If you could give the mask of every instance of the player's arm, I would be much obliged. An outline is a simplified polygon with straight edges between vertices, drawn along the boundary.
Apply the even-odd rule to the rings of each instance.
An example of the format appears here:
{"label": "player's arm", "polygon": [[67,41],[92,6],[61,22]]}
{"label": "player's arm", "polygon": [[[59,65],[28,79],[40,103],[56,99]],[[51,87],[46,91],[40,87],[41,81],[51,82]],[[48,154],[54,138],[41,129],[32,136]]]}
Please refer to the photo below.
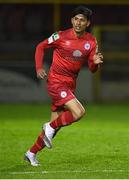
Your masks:
{"label": "player's arm", "polygon": [[36,48],[35,57],[35,62],[37,77],[43,79],[44,79],[46,75],[47,75],[43,66],[44,62],[44,50],[47,48],[48,44],[47,39],[43,41],[38,44]]}
{"label": "player's arm", "polygon": [[97,53],[93,56],[93,60],[95,65],[99,65],[103,63],[103,55],[101,53]]}
{"label": "player's arm", "polygon": [[93,73],[97,71],[97,70],[101,63],[102,65],[103,61],[103,55],[102,54],[98,52],[98,46],[96,40],[94,44],[94,45],[89,55],[88,60],[88,66],[91,72],[93,72]]}
{"label": "player's arm", "polygon": [[47,39],[39,43],[36,48],[35,57],[35,63],[37,75],[37,77],[43,79],[47,76],[46,72],[44,68],[44,52],[46,48],[48,48],[55,47],[57,44],[57,40],[58,42],[59,37],[58,33],[55,33],[53,34]]}

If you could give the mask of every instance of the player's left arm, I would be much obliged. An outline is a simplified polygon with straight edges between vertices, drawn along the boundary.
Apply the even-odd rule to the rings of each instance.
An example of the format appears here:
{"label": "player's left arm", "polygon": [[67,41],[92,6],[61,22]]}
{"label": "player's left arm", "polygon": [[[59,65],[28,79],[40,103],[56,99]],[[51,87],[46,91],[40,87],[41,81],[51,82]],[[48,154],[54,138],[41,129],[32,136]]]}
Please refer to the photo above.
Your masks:
{"label": "player's left arm", "polygon": [[94,64],[99,65],[103,63],[103,55],[100,53],[96,53],[93,57]]}
{"label": "player's left arm", "polygon": [[103,61],[103,56],[99,51],[98,53],[98,48],[97,41],[95,40],[92,48],[88,58],[88,66],[91,71],[92,73],[93,71],[93,73],[97,71],[97,70],[101,63],[102,65]]}

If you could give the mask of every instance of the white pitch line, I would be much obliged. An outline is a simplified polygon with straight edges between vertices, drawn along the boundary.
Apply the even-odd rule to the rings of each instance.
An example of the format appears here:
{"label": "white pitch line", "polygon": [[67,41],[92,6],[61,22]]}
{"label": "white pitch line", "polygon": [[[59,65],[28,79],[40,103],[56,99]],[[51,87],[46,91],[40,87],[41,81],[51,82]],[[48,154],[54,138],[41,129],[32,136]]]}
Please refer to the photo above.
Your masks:
{"label": "white pitch line", "polygon": [[124,170],[120,169],[116,170],[118,169],[105,169],[101,170],[65,170],[55,171],[57,170],[53,171],[55,170],[49,171],[27,171],[15,172],[11,172],[8,174],[14,174],[12,175],[19,174],[46,174],[61,173],[95,173],[99,172],[106,173],[125,173],[129,172],[129,170]]}

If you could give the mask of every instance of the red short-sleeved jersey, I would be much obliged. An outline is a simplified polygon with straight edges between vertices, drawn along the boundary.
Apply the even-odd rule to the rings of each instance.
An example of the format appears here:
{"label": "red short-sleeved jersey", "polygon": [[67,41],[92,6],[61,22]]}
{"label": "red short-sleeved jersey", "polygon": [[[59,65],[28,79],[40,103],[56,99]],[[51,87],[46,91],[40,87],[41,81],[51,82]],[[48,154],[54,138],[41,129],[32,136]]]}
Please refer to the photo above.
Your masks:
{"label": "red short-sleeved jersey", "polygon": [[[91,34],[86,32],[82,37],[78,37],[75,33],[72,27],[71,29],[67,29],[67,30],[52,34],[49,38],[40,43],[39,44],[36,49],[35,59],[36,61],[36,70],[37,70],[43,67],[44,51],[44,49],[53,47],[54,48],[52,65],[51,65],[48,77],[48,88],[49,94],[53,96],[53,93],[51,93],[51,87],[55,87],[54,84],[60,84],[65,86],[66,87],[65,91],[69,91],[66,89],[70,89],[73,93],[76,86],[76,78],[82,66],[87,63],[89,68],[94,73],[97,69],[97,65],[94,64],[93,59],[94,54],[97,52],[97,43],[95,38]],[[58,88],[54,88],[56,92],[56,89],[60,89],[58,85]],[[58,101],[59,103],[59,98]]]}

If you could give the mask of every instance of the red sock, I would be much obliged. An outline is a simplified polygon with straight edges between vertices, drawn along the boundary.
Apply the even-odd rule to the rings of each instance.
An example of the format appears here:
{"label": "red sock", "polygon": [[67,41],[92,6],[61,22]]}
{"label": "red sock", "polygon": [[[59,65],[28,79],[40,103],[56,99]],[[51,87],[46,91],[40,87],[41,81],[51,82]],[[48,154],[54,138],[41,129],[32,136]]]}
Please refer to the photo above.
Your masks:
{"label": "red sock", "polygon": [[44,131],[40,133],[36,141],[32,147],[30,148],[30,152],[35,153],[35,154],[39,151],[43,149],[45,146],[45,145],[43,141]]}
{"label": "red sock", "polygon": [[[41,151],[44,147],[45,149],[45,145],[43,140],[44,132],[43,130],[39,135],[36,141],[32,147],[30,148],[30,152],[35,153],[35,154],[39,151]],[[60,128],[58,130],[57,128],[53,137],[53,139],[56,135]]]}
{"label": "red sock", "polygon": [[68,125],[74,122],[75,122],[76,119],[75,119],[70,111],[66,111],[62,113],[57,119],[53,120],[50,124],[50,126],[54,129],[64,126]]}

